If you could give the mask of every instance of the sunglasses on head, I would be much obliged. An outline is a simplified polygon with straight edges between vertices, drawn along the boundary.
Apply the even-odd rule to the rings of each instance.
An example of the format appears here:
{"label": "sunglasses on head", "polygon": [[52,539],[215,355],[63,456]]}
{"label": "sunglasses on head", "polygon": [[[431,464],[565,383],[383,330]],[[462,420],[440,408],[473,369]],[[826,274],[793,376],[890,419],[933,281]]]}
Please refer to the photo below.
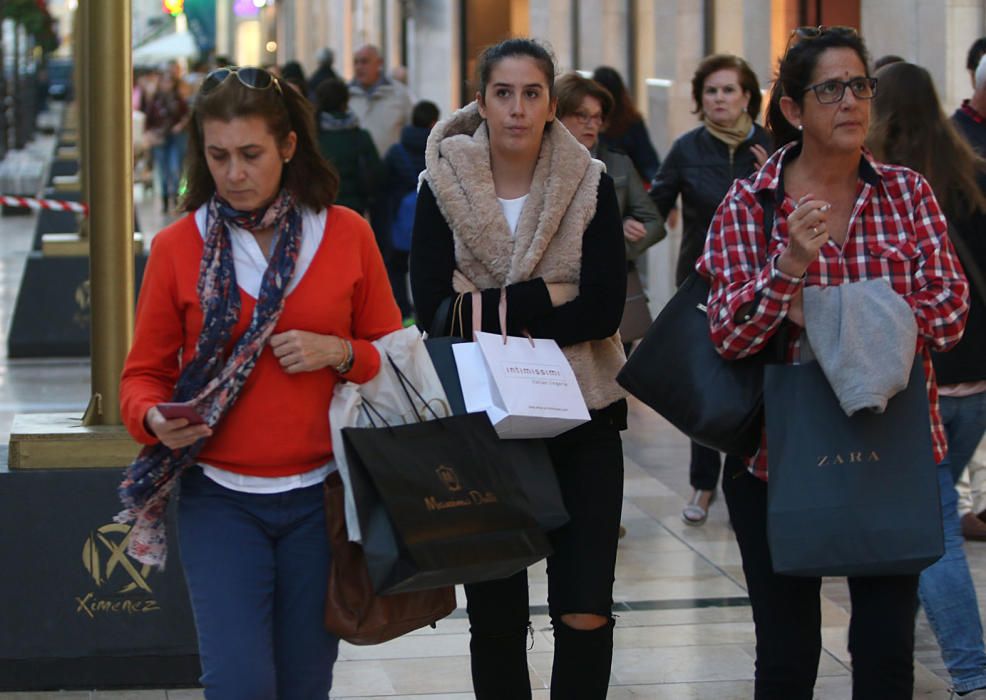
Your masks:
{"label": "sunglasses on head", "polygon": [[265,90],[274,87],[283,97],[283,92],[278,80],[269,72],[261,68],[251,67],[223,67],[210,72],[203,81],[200,91],[204,96],[222,84],[231,76],[235,75],[240,84],[250,89]]}
{"label": "sunglasses on head", "polygon": [[820,25],[816,26],[804,26],[793,29],[790,35],[785,52],[792,46],[802,41],[816,39],[827,34],[832,34],[850,37],[858,37],[858,33],[855,28],[848,26],[831,26]]}

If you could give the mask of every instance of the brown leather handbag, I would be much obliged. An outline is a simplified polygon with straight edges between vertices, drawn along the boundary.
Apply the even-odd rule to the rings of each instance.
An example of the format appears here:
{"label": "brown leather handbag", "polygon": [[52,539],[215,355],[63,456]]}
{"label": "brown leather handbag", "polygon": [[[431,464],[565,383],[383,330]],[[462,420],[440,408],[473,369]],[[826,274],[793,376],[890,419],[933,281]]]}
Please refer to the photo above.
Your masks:
{"label": "brown leather handbag", "polygon": [[337,471],[325,477],[324,496],[327,527],[332,556],[324,616],[326,628],[341,639],[355,645],[370,645],[385,642],[427,625],[433,625],[456,609],[455,587],[450,586],[434,589],[380,596],[374,593],[362,548],[359,544],[349,541],[345,521],[343,484]]}

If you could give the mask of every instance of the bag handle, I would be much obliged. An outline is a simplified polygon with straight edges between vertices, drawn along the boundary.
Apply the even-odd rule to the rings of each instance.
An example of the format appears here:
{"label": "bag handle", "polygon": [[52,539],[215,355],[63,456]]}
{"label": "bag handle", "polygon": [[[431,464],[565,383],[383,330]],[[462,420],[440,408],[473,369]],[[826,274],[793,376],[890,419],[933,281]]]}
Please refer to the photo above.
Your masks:
{"label": "bag handle", "polygon": [[394,371],[403,390],[419,422],[426,422],[421,419],[421,414],[414,408],[415,404],[408,390],[410,388],[418,398],[424,408],[430,412],[435,420],[439,419],[438,415],[418,390],[397,365],[390,354],[387,352],[387,358],[389,363]]}
{"label": "bag handle", "polygon": [[[470,294],[472,307],[472,312],[473,342],[476,338],[476,333],[481,332],[482,316],[482,293],[479,291],[475,291]],[[506,320],[507,308],[506,290],[502,286],[499,291],[498,314],[502,340],[505,345],[507,342]]]}
{"label": "bag handle", "polygon": [[377,428],[378,427],[373,419],[373,414],[375,414],[384,425],[388,429],[392,428],[388,421],[384,418],[380,411],[368,400],[362,397],[360,406],[373,428]]}

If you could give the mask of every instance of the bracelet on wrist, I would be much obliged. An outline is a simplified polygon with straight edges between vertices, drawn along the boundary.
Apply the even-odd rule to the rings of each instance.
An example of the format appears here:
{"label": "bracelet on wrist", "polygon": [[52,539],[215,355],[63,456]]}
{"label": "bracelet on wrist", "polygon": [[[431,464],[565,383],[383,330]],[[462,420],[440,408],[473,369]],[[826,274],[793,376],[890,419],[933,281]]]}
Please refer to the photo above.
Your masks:
{"label": "bracelet on wrist", "polygon": [[352,344],[348,339],[342,339],[341,340],[345,347],[345,355],[343,360],[337,365],[333,367],[335,372],[341,375],[348,373],[352,369],[354,360],[354,352]]}

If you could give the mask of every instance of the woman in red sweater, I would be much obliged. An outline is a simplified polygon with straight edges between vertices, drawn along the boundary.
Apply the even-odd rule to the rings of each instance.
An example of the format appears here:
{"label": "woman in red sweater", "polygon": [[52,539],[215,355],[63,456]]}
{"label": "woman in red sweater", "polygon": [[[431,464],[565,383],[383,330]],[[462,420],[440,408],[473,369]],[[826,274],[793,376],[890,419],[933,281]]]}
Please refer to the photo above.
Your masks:
{"label": "woman in red sweater", "polygon": [[[333,468],[328,413],[334,385],[341,378],[362,383],[377,374],[380,359],[371,341],[400,327],[401,321],[371,229],[358,214],[333,204],[339,179],[318,153],[308,101],[259,68],[223,68],[205,78],[195,103],[189,144],[185,216],[155,236],[139,299],[134,342],[123,372],[120,401],[130,434],[146,446],[121,485],[122,522],[134,522],[129,552],[143,563],[165,564],[164,513],[171,490],[180,481],[178,541],[196,622],[207,699],[323,698],[328,696],[338,642],[321,624],[330,553],[325,530],[321,483]],[[177,417],[163,403],[182,402],[193,418]]]}

